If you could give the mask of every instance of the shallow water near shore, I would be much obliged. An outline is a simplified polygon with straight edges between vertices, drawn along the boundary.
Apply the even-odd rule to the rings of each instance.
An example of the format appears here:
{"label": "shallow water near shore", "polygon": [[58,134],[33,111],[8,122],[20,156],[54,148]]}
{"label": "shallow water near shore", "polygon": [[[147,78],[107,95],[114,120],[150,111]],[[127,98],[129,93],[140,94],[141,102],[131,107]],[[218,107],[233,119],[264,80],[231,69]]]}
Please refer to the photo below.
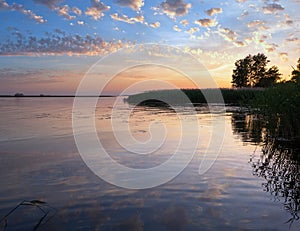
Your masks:
{"label": "shallow water near shore", "polygon": [[[197,117],[200,129],[200,142],[192,160],[182,173],[169,182],[154,188],[139,190],[124,189],[110,184],[95,175],[82,160],[73,137],[72,122],[73,98],[46,98],[0,98],[0,105],[0,177],[0,219],[23,200],[39,200],[47,202],[53,209],[47,218],[38,225],[37,230],[216,230],[300,230],[300,223],[298,215],[300,195],[299,182],[294,182],[295,186],[280,184],[282,174],[279,172],[276,181],[264,173],[270,171],[283,171],[282,166],[294,166],[291,175],[299,175],[299,164],[297,160],[287,159],[280,163],[273,161],[263,162],[264,147],[259,144],[259,128],[246,126],[250,119],[258,120],[247,116],[236,107],[227,107],[224,117],[226,128],[221,152],[211,168],[203,174],[199,176],[198,169],[208,144],[213,141],[210,137],[213,118],[205,106],[197,106]],[[178,117],[174,111],[163,108],[141,106],[133,108],[122,100],[114,106],[115,98],[101,98],[97,104],[95,122],[99,137],[111,156],[120,163],[133,168],[147,168],[155,166],[169,159],[180,133]],[[158,120],[165,125],[168,132],[165,148],[160,152],[147,156],[125,155],[123,150],[116,142],[111,125],[112,118],[111,111],[113,107],[119,107],[118,118],[131,111],[131,121],[122,121],[129,126],[134,137],[142,142],[150,138],[149,124]],[[7,224],[0,222],[0,230],[33,230],[43,215],[33,207],[24,206],[7,217]],[[185,116],[189,116],[188,107],[181,110]],[[85,133],[84,123],[80,132]],[[293,203],[287,203],[290,198]],[[196,134],[190,133],[191,138]]]}

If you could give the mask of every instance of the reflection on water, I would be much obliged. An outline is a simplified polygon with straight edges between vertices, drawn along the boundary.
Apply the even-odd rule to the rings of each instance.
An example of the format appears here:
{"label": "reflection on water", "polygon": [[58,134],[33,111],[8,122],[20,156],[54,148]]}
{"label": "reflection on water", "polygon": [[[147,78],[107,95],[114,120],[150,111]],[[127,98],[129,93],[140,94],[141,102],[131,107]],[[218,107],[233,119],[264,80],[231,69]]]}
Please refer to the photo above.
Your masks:
{"label": "reflection on water", "polygon": [[275,141],[269,141],[264,144],[260,158],[256,161],[252,160],[253,174],[257,176],[262,177],[267,180],[262,185],[265,191],[270,193],[276,201],[282,201],[284,205],[285,210],[287,210],[292,216],[287,222],[293,223],[294,221],[299,219],[300,205],[300,173],[299,150],[282,146]]}
{"label": "reflection on water", "polygon": [[[199,165],[205,153],[206,146],[210,141],[210,130],[212,126],[212,119],[205,106],[196,107],[200,131],[200,141],[194,159],[180,175],[171,181],[158,187],[142,190],[127,190],[109,184],[95,176],[82,161],[76,147],[72,133],[72,98],[40,98],[0,99],[0,106],[0,219],[23,200],[36,200],[45,201],[55,209],[55,215],[36,230],[156,230],[160,231],[177,230],[287,230],[289,224],[284,224],[289,220],[291,225],[289,230],[299,230],[299,160],[294,149],[278,148],[282,145],[269,143],[263,146],[262,152],[257,144],[265,142],[259,117],[252,118],[244,113],[237,113],[237,108],[227,108],[225,141],[221,153],[211,169],[203,175],[198,174]],[[144,157],[128,154],[117,144],[111,129],[111,110],[114,103],[114,98],[101,99],[97,106],[95,122],[99,136],[112,157],[124,165],[143,168],[154,166],[168,159],[174,148],[174,143],[178,137],[178,116],[171,111],[163,108],[140,106],[133,109],[125,103],[116,105],[119,109],[117,116],[120,126],[115,127],[122,132],[122,125],[130,126],[133,136],[140,140],[149,139],[149,124],[156,120],[163,122],[170,131],[165,148],[160,152]],[[18,212],[28,214],[9,221],[6,230],[34,230],[27,227],[34,225],[40,220],[32,221],[32,218],[40,219],[40,215],[27,210]],[[123,115],[131,110],[130,121],[122,120]],[[189,108],[181,108],[181,113],[189,118]],[[283,203],[288,213],[281,209]],[[0,230],[4,228],[4,223],[0,223]],[[85,132],[84,123],[81,132]],[[263,192],[261,184],[267,192]],[[196,135],[190,132],[189,136]],[[248,164],[251,156],[251,165]]]}
{"label": "reflection on water", "polygon": [[234,134],[238,134],[241,138],[243,142],[251,142],[255,144],[259,144],[263,139],[263,128],[264,122],[258,115],[250,114],[247,112],[233,112],[231,118],[232,116],[232,126],[233,132]]}
{"label": "reflection on water", "polygon": [[253,175],[264,178],[266,182],[262,183],[263,189],[274,197],[274,201],[282,202],[284,209],[290,213],[292,217],[286,222],[292,225],[294,221],[299,220],[300,204],[300,151],[297,145],[292,140],[282,139],[284,138],[276,139],[272,133],[273,129],[267,130],[265,128],[265,122],[261,120],[257,119],[257,115],[254,115],[242,113],[234,113],[232,117],[233,132],[240,135],[243,141],[250,141],[256,143],[262,143],[262,151],[259,153],[254,153],[250,160],[253,170]]}

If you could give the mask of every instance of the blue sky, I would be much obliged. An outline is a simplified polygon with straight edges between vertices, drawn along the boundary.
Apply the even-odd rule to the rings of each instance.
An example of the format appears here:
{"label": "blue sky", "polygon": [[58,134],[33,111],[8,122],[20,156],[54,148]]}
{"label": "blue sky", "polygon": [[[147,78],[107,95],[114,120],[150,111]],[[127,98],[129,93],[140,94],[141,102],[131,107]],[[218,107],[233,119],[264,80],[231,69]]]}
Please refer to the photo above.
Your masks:
{"label": "blue sky", "polygon": [[[277,65],[285,78],[287,78],[300,55],[300,0],[285,1],[281,0],[230,0],[226,1],[218,0],[214,1],[202,0],[145,0],[76,0],[72,1],[62,0],[36,0],[18,1],[0,0],[0,86],[0,94],[13,93],[19,89],[27,93],[38,93],[41,89],[49,93],[74,93],[76,86],[86,71],[97,59],[128,45],[148,43],[156,43],[179,47],[193,54],[204,64],[221,87],[229,87],[235,60],[242,58],[248,54],[265,53],[273,65]],[[34,84],[35,80],[39,85]]]}

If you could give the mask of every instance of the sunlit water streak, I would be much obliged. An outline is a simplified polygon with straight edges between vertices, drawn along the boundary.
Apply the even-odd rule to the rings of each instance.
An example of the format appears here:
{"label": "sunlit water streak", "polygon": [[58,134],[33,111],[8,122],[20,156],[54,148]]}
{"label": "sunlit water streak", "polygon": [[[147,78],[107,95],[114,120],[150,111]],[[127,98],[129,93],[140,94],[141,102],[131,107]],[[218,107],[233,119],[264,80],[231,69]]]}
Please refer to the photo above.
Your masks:
{"label": "sunlit water streak", "polygon": [[[283,205],[268,193],[264,192],[262,186],[265,180],[253,175],[253,170],[249,161],[254,156],[260,156],[261,147],[242,139],[236,132],[232,119],[233,113],[238,108],[227,108],[225,141],[221,153],[212,168],[204,175],[198,175],[199,165],[209,140],[211,124],[211,116],[205,107],[198,107],[198,115],[201,141],[193,160],[183,172],[173,180],[161,186],[145,190],[127,190],[108,184],[93,174],[83,162],[77,150],[72,133],[72,98],[1,98],[0,103],[0,177],[0,217],[4,216],[8,211],[24,200],[40,199],[47,202],[56,209],[56,214],[45,224],[40,226],[39,230],[260,230],[287,230],[290,226],[284,223],[290,219],[290,214],[283,209]],[[155,166],[168,159],[174,143],[178,137],[178,116],[171,111],[161,108],[138,107],[133,110],[130,121],[122,121],[129,124],[132,134],[141,141],[149,139],[148,125],[158,118],[169,128],[168,143],[164,149],[149,156],[125,155],[123,150],[114,139],[111,127],[111,111],[114,98],[101,98],[97,106],[95,119],[100,138],[113,158],[123,164],[131,167],[144,168]],[[9,221],[7,230],[18,228],[24,230],[28,229],[29,225],[20,212],[19,216]],[[120,117],[132,108],[127,103],[118,104]],[[299,221],[295,221],[289,230],[300,230]],[[181,112],[189,116],[187,107]],[[81,132],[85,132],[84,123]]]}

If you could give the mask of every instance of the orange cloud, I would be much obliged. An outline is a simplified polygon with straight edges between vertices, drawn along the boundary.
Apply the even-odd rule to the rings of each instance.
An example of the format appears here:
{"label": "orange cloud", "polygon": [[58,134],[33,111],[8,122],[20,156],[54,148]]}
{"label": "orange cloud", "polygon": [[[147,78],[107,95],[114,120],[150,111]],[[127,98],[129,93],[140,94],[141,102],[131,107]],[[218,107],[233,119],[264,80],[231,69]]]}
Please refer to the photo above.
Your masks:
{"label": "orange cloud", "polygon": [[92,0],[92,6],[87,8],[86,12],[84,13],[89,16],[90,16],[95,20],[97,20],[104,16],[104,14],[103,12],[107,11],[111,8],[103,3],[99,1],[101,0]]}
{"label": "orange cloud", "polygon": [[215,19],[201,19],[194,21],[194,23],[202,27],[213,27],[217,25],[217,23]]}

